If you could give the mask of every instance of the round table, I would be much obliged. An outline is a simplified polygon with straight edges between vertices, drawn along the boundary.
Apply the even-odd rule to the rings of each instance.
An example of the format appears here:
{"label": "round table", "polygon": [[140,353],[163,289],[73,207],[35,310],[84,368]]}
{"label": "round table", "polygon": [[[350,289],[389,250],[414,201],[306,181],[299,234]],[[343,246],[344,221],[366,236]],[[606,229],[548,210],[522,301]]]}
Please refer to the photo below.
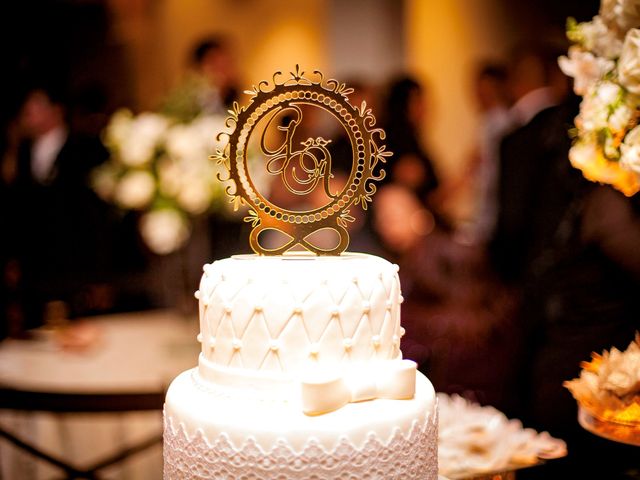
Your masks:
{"label": "round table", "polygon": [[[135,463],[130,457],[161,443],[162,424],[160,414],[166,389],[177,374],[196,365],[199,346],[195,338],[198,331],[197,318],[187,318],[175,312],[163,310],[85,318],[97,335],[96,341],[86,349],[69,351],[61,349],[52,331],[44,329],[34,330],[31,340],[8,339],[0,343],[0,436],[0,478],[50,478],[63,470],[67,478],[109,478],[115,464]],[[154,478],[153,476],[134,475],[130,469],[126,478]],[[34,455],[45,461],[34,466]],[[156,469],[162,467],[156,451]],[[29,465],[29,474],[20,470]],[[148,472],[148,466],[140,469]]]}

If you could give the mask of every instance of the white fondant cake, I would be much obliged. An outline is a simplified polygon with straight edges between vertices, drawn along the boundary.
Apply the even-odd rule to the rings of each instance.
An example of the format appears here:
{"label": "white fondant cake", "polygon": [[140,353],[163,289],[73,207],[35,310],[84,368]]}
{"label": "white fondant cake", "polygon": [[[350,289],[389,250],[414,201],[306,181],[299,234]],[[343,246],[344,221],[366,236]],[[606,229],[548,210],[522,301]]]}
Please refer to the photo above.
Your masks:
{"label": "white fondant cake", "polygon": [[396,265],[371,255],[349,254],[329,258],[293,253],[278,257],[238,256],[206,265],[197,297],[199,301],[201,354],[198,367],[181,374],[169,387],[165,405],[165,479],[354,479],[367,478],[437,479],[437,409],[433,387],[410,360],[402,360],[399,345],[403,330],[400,324],[400,287]]}

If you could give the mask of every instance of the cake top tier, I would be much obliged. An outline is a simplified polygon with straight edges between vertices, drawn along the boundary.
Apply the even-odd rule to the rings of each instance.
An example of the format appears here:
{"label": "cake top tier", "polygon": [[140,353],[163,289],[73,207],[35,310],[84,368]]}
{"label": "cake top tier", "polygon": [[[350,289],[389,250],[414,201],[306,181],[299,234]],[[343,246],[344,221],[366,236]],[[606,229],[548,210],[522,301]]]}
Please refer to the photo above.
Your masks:
{"label": "cake top tier", "polygon": [[[227,169],[229,186],[227,191],[236,207],[242,204],[250,209],[246,220],[254,226],[250,236],[250,246],[258,254],[278,255],[300,246],[319,255],[340,254],[347,249],[349,238],[346,225],[354,220],[349,208],[366,208],[376,190],[373,181],[382,179],[385,172],[378,167],[390,154],[382,143],[385,136],[384,131],[375,127],[376,122],[371,110],[364,101],[358,106],[351,105],[348,95],[354,91],[337,80],[326,79],[319,70],[307,75],[297,67],[288,77],[276,71],[271,82],[261,82],[247,93],[251,96],[248,105],[241,107],[235,102],[226,123],[233,130],[220,134],[228,136],[228,142],[223,150],[218,150],[213,158]],[[343,180],[336,179],[335,161],[332,157],[331,141],[313,134],[314,120],[322,113],[333,121],[351,146],[351,160]],[[256,186],[255,178],[266,178],[279,184],[273,190],[289,192],[288,200],[270,198]],[[276,229],[284,234],[286,239],[277,246],[265,246],[260,233]],[[320,244],[313,240],[313,232],[328,230],[335,233],[334,243]],[[247,157],[253,151],[257,161],[250,164]],[[295,202],[290,197],[304,197]]]}
{"label": "cake top tier", "polygon": [[403,332],[400,326],[400,304],[402,300],[396,265],[378,257],[362,254],[344,254],[338,257],[319,257],[312,254],[292,254],[270,257],[252,255],[236,256],[206,265],[197,296],[200,304],[202,355],[211,365],[277,373],[290,378],[313,365],[320,365],[327,370],[401,358],[399,342]]}

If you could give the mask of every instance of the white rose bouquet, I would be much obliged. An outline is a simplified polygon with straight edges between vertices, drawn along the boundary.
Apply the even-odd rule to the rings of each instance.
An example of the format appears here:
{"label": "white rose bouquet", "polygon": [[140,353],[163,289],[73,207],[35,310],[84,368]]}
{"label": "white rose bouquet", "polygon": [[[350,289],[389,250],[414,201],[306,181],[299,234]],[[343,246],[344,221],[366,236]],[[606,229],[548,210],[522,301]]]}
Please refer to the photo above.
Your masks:
{"label": "white rose bouquet", "polygon": [[218,174],[224,174],[224,168],[209,158],[218,149],[224,148],[217,139],[217,134],[225,128],[224,117],[201,115],[187,121],[178,121],[175,117],[149,112],[136,115],[127,110],[119,110],[112,117],[104,133],[103,140],[111,154],[109,161],[97,168],[93,174],[93,187],[100,197],[126,210],[135,210],[141,212],[139,227],[142,238],[152,251],[158,254],[168,254],[180,248],[190,236],[190,218],[221,206],[224,202],[224,185],[219,179]]}
{"label": "white rose bouquet", "polygon": [[612,185],[626,195],[631,196],[640,190],[640,128],[638,122],[640,115],[640,0],[602,0],[600,11],[590,22],[577,23],[571,18],[568,23],[567,36],[573,43],[566,56],[560,57],[559,66],[565,74],[574,78],[574,92],[583,97],[579,115],[575,118],[574,143],[569,154],[570,161],[589,180]]}

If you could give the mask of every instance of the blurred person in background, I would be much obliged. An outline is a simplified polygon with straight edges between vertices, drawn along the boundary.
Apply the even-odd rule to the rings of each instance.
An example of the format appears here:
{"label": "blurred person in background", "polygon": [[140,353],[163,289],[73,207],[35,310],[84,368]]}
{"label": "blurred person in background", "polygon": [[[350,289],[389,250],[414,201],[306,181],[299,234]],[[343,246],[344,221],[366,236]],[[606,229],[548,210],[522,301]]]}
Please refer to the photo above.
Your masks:
{"label": "blurred person in background", "polygon": [[[518,368],[520,409],[517,414],[525,423],[566,440],[570,454],[567,459],[552,463],[559,477],[576,476],[583,478],[619,478],[610,468],[640,467],[640,462],[631,453],[630,449],[599,438],[583,430],[577,423],[577,404],[561,383],[579,375],[581,361],[589,360],[591,351],[600,352],[613,346],[624,350],[640,325],[636,305],[637,292],[640,287],[640,211],[637,199],[629,199],[607,186],[600,186],[584,179],[568,160],[570,140],[565,131],[579,110],[577,99],[571,98],[567,102],[541,113],[532,123],[539,133],[538,140],[533,139],[530,153],[520,158],[521,162],[534,162],[539,170],[534,187],[540,192],[531,200],[526,243],[521,251],[520,269],[516,276],[507,277],[520,290],[522,298],[518,316],[526,340]],[[599,458],[608,458],[604,464]]]}
{"label": "blurred person in background", "polygon": [[73,88],[70,97],[69,111],[67,115],[70,130],[75,134],[87,137],[98,138],[107,125],[109,120],[108,109],[108,99],[104,88],[99,83],[89,83]]}
{"label": "blurred person in background", "polygon": [[508,68],[508,92],[513,102],[509,112],[513,129],[526,125],[540,112],[545,109],[560,103],[569,92],[568,81],[557,65],[557,59],[562,50],[546,45],[527,45],[516,46],[511,53]]}
{"label": "blurred person in background", "polygon": [[373,226],[385,256],[399,263],[404,298],[402,323],[407,332],[402,341],[402,349],[407,358],[415,360],[432,381],[439,391],[464,394],[482,403],[500,407],[507,401],[509,386],[505,381],[511,377],[510,366],[514,347],[507,326],[511,304],[510,298],[486,267],[482,249],[458,242],[448,224],[435,208],[433,195],[439,184],[429,158],[421,148],[418,133],[423,126],[424,106],[421,91],[413,80],[403,79],[393,84],[387,99],[388,148],[395,153],[384,168],[389,173],[373,204]]}
{"label": "blurred person in background", "polygon": [[436,210],[434,195],[440,184],[431,158],[423,144],[422,134],[427,128],[426,124],[429,111],[428,91],[412,77],[404,76],[396,79],[391,82],[384,97],[382,119],[382,127],[386,133],[385,145],[393,154],[384,167],[387,175],[381,184],[387,184],[391,183],[404,186],[415,194],[423,205],[428,207],[440,221],[442,220]]}
{"label": "blurred person in background", "polygon": [[479,114],[479,127],[477,144],[466,169],[457,188],[473,188],[475,201],[474,210],[474,216],[469,225],[464,227],[464,236],[474,243],[483,244],[487,242],[491,235],[495,226],[497,205],[497,182],[499,162],[499,157],[498,153],[500,142],[511,126],[509,111],[510,104],[507,89],[507,69],[500,64],[486,63],[480,66],[474,78],[473,91]]}
{"label": "blurred person in background", "polygon": [[160,109],[166,114],[177,118],[182,121],[188,121],[201,114],[218,115],[226,116],[234,101],[238,100],[239,92],[237,85],[237,75],[234,55],[228,38],[219,35],[215,35],[200,40],[192,47],[189,57],[190,72],[182,84],[169,94]]}
{"label": "blurred person in background", "polygon": [[[493,266],[503,282],[515,291],[521,299],[515,317],[523,343],[516,362],[516,381],[517,402],[505,413],[522,419],[525,424],[568,441],[569,457],[550,463],[547,478],[620,478],[611,468],[638,467],[638,463],[628,448],[598,438],[583,430],[577,422],[577,404],[561,383],[579,375],[581,361],[588,360],[592,351],[600,352],[613,346],[624,349],[640,326],[635,305],[640,277],[640,219],[637,200],[628,199],[611,188],[588,182],[569,162],[567,155],[572,141],[567,133],[579,109],[579,98],[565,94],[568,80],[560,77],[555,60],[547,64],[550,71],[544,76],[538,75],[539,85],[546,77],[546,89],[548,101],[527,110],[528,122],[505,138],[501,145],[498,223],[491,247]],[[530,85],[535,75],[545,71],[541,57],[537,65],[530,59],[515,66],[513,82],[524,81]]]}
{"label": "blurred person in background", "polygon": [[238,100],[239,90],[237,86],[237,74],[235,66],[235,62],[228,39],[221,37],[211,37],[199,42],[193,50],[192,57],[195,68],[205,80],[210,91],[203,91],[202,103],[205,113],[227,113],[227,109],[231,107],[234,101]]}
{"label": "blurred person in background", "polygon": [[529,241],[527,232],[533,212],[535,195],[546,195],[537,188],[538,178],[544,171],[536,160],[524,161],[530,152],[533,143],[540,141],[539,122],[532,122],[538,114],[564,101],[568,96],[570,87],[567,77],[563,75],[557,64],[559,51],[548,46],[525,46],[514,49],[509,67],[509,89],[514,102],[509,112],[510,120],[509,132],[503,139],[499,147],[499,163],[497,181],[497,199],[495,227],[488,243],[493,265],[506,281],[510,281],[519,275],[524,257],[520,254],[525,244]]}
{"label": "blurred person in background", "polygon": [[410,190],[400,185],[391,184],[384,187],[377,193],[373,208],[373,225],[386,251],[384,255],[399,264],[404,301],[402,308],[402,322],[406,332],[401,346],[404,356],[417,362],[421,371],[428,375],[437,391],[461,394],[480,403],[502,408],[511,402],[512,360],[518,345],[513,342],[512,321],[513,302],[509,294],[487,268],[482,251],[473,246],[456,242],[451,234],[438,226],[430,213]]}
{"label": "blurred person in background", "polygon": [[89,185],[89,174],[94,167],[106,160],[107,153],[97,137],[77,133],[70,128],[63,88],[53,83],[44,83],[28,88],[10,134],[12,148],[5,149],[4,165],[14,165],[4,169],[4,190],[9,211],[5,221],[7,261],[3,273],[3,289],[6,299],[5,319],[11,323],[7,330],[17,333],[46,321],[48,306],[53,302],[63,302],[65,308],[56,310],[59,314],[71,317],[109,311],[114,307],[113,270],[118,261],[114,254],[117,232],[110,210],[94,193]]}
{"label": "blurred person in background", "polygon": [[[237,85],[236,57],[232,47],[231,39],[221,34],[213,34],[199,40],[189,49],[187,59],[189,71],[182,83],[169,93],[160,107],[160,113],[174,118],[178,121],[187,123],[202,115],[214,115],[226,118],[235,101],[239,99],[240,90]],[[248,230],[241,217],[225,213],[215,214],[196,220],[187,251],[187,267],[189,282],[198,281],[202,263],[217,258],[224,258],[235,253],[246,253],[250,251],[248,244],[244,239],[248,238]],[[160,276],[171,277],[176,275],[169,273]],[[168,280],[162,283],[170,284]]]}

